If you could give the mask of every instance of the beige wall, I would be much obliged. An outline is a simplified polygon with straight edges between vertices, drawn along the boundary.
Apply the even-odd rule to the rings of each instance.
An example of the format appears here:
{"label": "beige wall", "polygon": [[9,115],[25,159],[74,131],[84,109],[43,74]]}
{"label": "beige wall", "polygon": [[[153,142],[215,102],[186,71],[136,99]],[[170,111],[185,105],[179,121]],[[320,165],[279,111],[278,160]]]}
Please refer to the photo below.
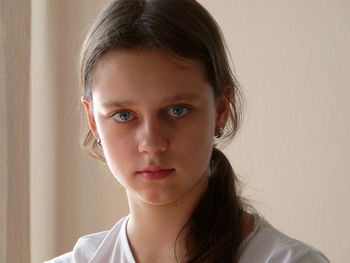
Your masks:
{"label": "beige wall", "polygon": [[1,0],[0,3],[0,262],[13,263],[23,263],[28,262],[29,254],[29,173],[29,99],[28,101],[30,83],[29,78],[30,44],[30,1],[10,0]]}
{"label": "beige wall", "polygon": [[350,62],[350,1],[232,1],[224,6],[212,1],[206,1],[207,5],[222,26],[232,53],[238,77],[242,84],[247,102],[244,127],[234,143],[227,149],[234,166],[247,186],[245,193],[273,224],[287,233],[319,248],[329,255],[332,262],[347,262],[349,257],[350,231],[349,225],[350,217],[350,161],[350,112],[349,108],[350,88],[349,76]]}
{"label": "beige wall", "polygon": [[98,10],[100,3],[96,1],[87,5],[86,1],[56,0],[32,0],[32,7],[33,12],[32,21],[32,57],[31,66],[32,72],[31,115],[31,230],[32,262],[41,262],[71,249],[79,236],[92,232],[102,231],[111,227],[117,219],[127,214],[126,198],[122,195],[123,190],[98,164],[98,162],[89,157],[80,150],[79,139],[80,123],[80,102],[76,64],[79,49],[84,30]]}
{"label": "beige wall", "polygon": [[[223,30],[230,48],[238,77],[246,97],[245,121],[238,138],[225,150],[246,186],[244,194],[268,220],[281,230],[324,251],[333,262],[346,263],[349,257],[350,229],[348,223],[350,219],[350,179],[348,175],[350,170],[350,111],[348,105],[350,94],[350,85],[346,74],[350,67],[350,31],[350,2],[345,0],[311,1],[206,0],[202,2],[218,21]],[[83,154],[79,148],[80,116],[76,69],[77,56],[83,33],[101,6],[102,1],[64,0],[60,1],[32,0],[32,34],[31,157],[31,228],[32,262],[39,262],[71,249],[79,236],[110,228],[116,220],[127,213],[126,200],[122,190],[107,172],[95,161]]]}

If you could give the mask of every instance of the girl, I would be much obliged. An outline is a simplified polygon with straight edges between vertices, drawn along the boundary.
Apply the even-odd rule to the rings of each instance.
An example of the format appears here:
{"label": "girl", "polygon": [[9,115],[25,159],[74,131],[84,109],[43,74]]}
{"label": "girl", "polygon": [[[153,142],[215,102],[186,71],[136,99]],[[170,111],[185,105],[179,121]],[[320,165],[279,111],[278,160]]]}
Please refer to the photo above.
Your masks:
{"label": "girl", "polygon": [[131,215],[120,220],[111,230],[81,237],[72,251],[49,262],[89,262],[94,263],[145,262],[201,262],[238,262],[243,263],[266,262],[329,262],[321,252],[276,230],[243,201],[236,191],[237,179],[229,162],[216,145],[222,139],[227,141],[236,134],[240,121],[240,92],[236,81],[230,70],[220,30],[208,12],[194,0],[118,0],[111,3],[100,13],[85,40],[81,54],[81,83],[83,90],[82,102],[85,108],[90,129],[83,143],[94,156],[106,162],[113,175],[126,190]]}

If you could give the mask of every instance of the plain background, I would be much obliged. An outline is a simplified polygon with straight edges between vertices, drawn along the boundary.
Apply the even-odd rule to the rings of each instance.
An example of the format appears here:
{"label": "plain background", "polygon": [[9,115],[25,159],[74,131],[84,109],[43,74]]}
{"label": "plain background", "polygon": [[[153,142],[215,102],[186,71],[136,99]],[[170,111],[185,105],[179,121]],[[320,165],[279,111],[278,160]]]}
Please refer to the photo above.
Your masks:
{"label": "plain background", "polygon": [[[346,263],[350,256],[350,176],[350,112],[349,108],[350,90],[349,78],[350,62],[350,0],[267,0],[202,0],[202,4],[207,8],[221,26],[233,59],[236,75],[241,84],[246,99],[245,118],[239,134],[225,151],[244,184],[243,194],[276,228],[321,250],[335,263]],[[30,219],[22,215],[20,223],[30,234],[31,262],[40,262],[71,250],[79,236],[111,228],[118,219],[128,214],[126,199],[122,189],[102,164],[83,153],[79,147],[81,121],[77,67],[79,49],[86,30],[105,1],[63,0],[31,0],[31,9],[17,1],[1,0],[0,20],[2,25],[0,52],[1,80],[1,157],[1,195],[1,257],[11,250],[26,256],[29,245],[26,237],[13,243],[6,243],[13,234],[26,232],[12,224],[18,224],[7,213],[12,210],[25,211],[30,207]],[[22,44],[29,48],[22,49],[13,43],[18,43],[18,39],[7,38],[9,34],[21,36]],[[30,181],[11,176],[18,170],[29,175]],[[17,91],[25,102],[18,103],[13,91]],[[28,143],[29,149],[21,147],[24,139]],[[27,123],[27,130],[16,124]],[[20,199],[16,193],[26,193]],[[14,79],[15,87],[8,86]],[[13,25],[20,30],[11,31]],[[30,72],[30,80],[24,72]],[[23,161],[29,157],[28,165]]]}

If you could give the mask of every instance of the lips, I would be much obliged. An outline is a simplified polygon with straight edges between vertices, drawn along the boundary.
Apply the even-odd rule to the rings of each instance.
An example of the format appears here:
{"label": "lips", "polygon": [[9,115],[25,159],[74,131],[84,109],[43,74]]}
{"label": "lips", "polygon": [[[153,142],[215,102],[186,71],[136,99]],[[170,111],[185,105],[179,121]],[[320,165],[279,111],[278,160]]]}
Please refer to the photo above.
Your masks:
{"label": "lips", "polygon": [[152,166],[154,167],[149,167],[141,171],[139,171],[136,173],[144,179],[149,180],[160,180],[165,178],[171,175],[171,174],[176,170],[172,168],[168,168],[161,166]]}

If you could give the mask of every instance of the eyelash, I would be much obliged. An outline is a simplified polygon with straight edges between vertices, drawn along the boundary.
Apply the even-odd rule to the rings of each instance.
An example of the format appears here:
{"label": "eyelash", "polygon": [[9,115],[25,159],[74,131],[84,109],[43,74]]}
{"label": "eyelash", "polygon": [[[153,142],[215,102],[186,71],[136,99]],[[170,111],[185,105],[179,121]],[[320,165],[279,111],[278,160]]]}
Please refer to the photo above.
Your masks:
{"label": "eyelash", "polygon": [[[189,111],[191,111],[192,110],[190,106],[180,104],[178,105],[174,105],[170,107],[166,110],[166,114],[170,115],[169,114],[169,111],[174,108],[178,107],[182,108],[185,112],[186,113],[180,116],[169,116],[169,117],[174,119],[178,119],[182,117],[187,115]],[[119,120],[115,119],[116,116],[121,113],[128,113],[132,115],[131,111],[127,110],[121,110],[112,114],[111,117],[116,121],[120,123],[126,123],[133,120],[135,117],[131,116],[133,117],[132,119],[123,121],[124,120]]]}

